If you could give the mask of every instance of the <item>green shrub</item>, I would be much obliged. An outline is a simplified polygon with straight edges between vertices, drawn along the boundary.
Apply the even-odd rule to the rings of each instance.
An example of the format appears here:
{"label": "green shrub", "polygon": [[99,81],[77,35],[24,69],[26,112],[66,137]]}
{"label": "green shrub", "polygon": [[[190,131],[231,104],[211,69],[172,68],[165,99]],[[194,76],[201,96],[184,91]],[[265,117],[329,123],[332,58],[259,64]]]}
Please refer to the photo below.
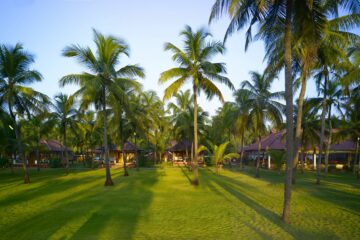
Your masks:
{"label": "green shrub", "polygon": [[86,156],[84,160],[84,163],[85,167],[91,168],[95,167],[93,166],[94,164],[94,162],[92,157],[90,156]]}
{"label": "green shrub", "polygon": [[60,168],[61,166],[61,160],[59,159],[50,159],[48,165],[50,168]]}
{"label": "green shrub", "polygon": [[270,155],[271,159],[271,163],[275,165],[276,169],[281,169],[281,167],[285,160],[285,151],[277,150],[272,150],[267,153]]}

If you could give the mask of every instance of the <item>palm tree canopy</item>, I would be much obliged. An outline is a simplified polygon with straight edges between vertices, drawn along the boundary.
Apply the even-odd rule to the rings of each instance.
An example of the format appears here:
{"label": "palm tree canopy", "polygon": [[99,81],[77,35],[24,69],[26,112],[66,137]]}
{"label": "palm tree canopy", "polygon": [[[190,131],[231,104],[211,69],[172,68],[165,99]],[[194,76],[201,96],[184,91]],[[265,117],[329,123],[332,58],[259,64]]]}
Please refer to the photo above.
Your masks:
{"label": "palm tree canopy", "polygon": [[42,77],[38,71],[30,69],[30,65],[34,62],[34,57],[29,53],[24,50],[22,44],[17,44],[13,46],[0,45],[0,104],[7,107],[11,114],[17,114],[21,115],[26,113],[29,118],[31,117],[31,112],[41,112],[49,101],[48,97],[44,94],[38,92],[31,88],[26,86],[27,85],[37,81],[41,81]]}
{"label": "palm tree canopy", "polygon": [[271,85],[274,80],[274,76],[265,73],[261,74],[257,72],[250,72],[251,77],[252,81],[244,81],[241,85],[243,89],[247,89],[249,92],[248,104],[249,110],[249,120],[254,130],[260,134],[266,130],[266,121],[269,121],[276,126],[280,126],[283,118],[282,114],[284,111],[284,105],[277,101],[284,98],[284,92],[270,92]]}
{"label": "palm tree canopy", "polygon": [[165,51],[171,51],[173,55],[172,59],[180,65],[164,72],[160,75],[159,83],[164,83],[172,79],[176,80],[165,90],[164,99],[167,100],[177,93],[178,91],[186,82],[191,81],[193,87],[199,94],[201,89],[204,91],[208,99],[210,99],[214,96],[217,96],[222,103],[224,100],[223,96],[218,87],[212,82],[214,81],[226,84],[229,88],[234,89],[231,81],[226,77],[222,75],[226,73],[225,63],[214,63],[210,61],[215,55],[224,53],[225,49],[221,42],[207,40],[212,35],[203,28],[202,28],[195,32],[191,28],[189,25],[179,34],[184,37],[184,46],[183,50],[171,43],[165,43]]}
{"label": "palm tree canopy", "polygon": [[123,55],[129,56],[129,46],[122,40],[113,36],[105,36],[94,30],[94,42],[96,46],[96,50],[95,54],[89,47],[82,47],[78,45],[73,45],[66,47],[63,51],[63,55],[67,57],[75,57],[81,65],[85,66],[90,71],[79,74],[70,74],[60,79],[60,85],[62,86],[73,83],[80,85],[80,89],[75,94],[75,96],[81,96],[82,100],[82,108],[87,108],[89,104],[94,103],[95,107],[99,109],[104,98],[106,99],[107,96],[112,95],[121,103],[126,101],[126,89],[130,88],[140,89],[141,84],[135,80],[135,77],[144,77],[144,71],[139,65],[127,65],[119,68],[120,58]]}

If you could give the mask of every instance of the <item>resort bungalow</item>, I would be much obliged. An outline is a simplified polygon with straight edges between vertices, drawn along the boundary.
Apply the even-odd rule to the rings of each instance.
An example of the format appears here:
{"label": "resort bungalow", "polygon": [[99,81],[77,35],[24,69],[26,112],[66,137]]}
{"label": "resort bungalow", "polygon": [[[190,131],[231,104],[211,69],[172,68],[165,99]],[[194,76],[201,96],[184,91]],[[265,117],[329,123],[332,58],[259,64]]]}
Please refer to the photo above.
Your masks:
{"label": "resort bungalow", "polygon": [[[244,147],[244,158],[245,162],[253,161],[258,158],[262,159],[261,160],[261,166],[269,168],[271,167],[271,157],[269,152],[274,150],[281,151],[286,151],[285,142],[285,131],[280,131],[278,132],[273,132],[267,136],[261,139],[259,152],[259,142],[255,142],[249,145]],[[330,145],[329,152],[329,164],[337,168],[337,169],[350,168],[353,164],[355,158],[356,152],[356,143],[351,140],[342,140],[344,141],[335,142]],[[319,149],[317,146],[315,147],[308,146],[300,152],[299,160],[304,158],[305,167],[313,169],[316,169],[316,160],[319,156]],[[326,144],[326,140],[324,146],[323,154],[325,154]],[[239,148],[237,152],[242,153],[241,148]],[[322,166],[324,163],[324,158],[322,158]]]}
{"label": "resort bungalow", "polygon": [[[192,148],[192,144],[189,140],[185,140],[180,142],[174,141],[172,141],[171,144],[172,146],[165,150],[172,154],[172,159],[173,165],[178,166],[183,166],[187,164],[187,162],[191,161]],[[204,157],[202,152],[198,156],[199,160],[199,164],[203,164],[204,162]]]}
{"label": "resort bungalow", "polygon": [[[140,149],[135,145],[127,140],[124,145],[124,151],[127,165],[131,166],[135,164],[135,155],[140,153],[141,149]],[[124,164],[123,163],[122,149],[114,144],[109,145],[109,150],[110,164],[120,165]],[[105,147],[101,146],[92,151],[93,155],[95,155],[95,160],[99,161],[103,161],[105,157],[104,154],[104,148]]]}
{"label": "resort bungalow", "polygon": [[[48,160],[53,159],[61,159],[63,164],[65,160],[64,159],[65,151],[69,152],[68,153],[68,159],[71,161],[73,158],[73,153],[69,148],[65,148],[64,145],[57,140],[40,140],[40,145],[39,158],[41,159],[36,159],[36,150],[33,150],[29,155],[28,160],[28,164],[31,166],[38,164],[46,165]],[[37,161],[40,160],[40,163]]]}

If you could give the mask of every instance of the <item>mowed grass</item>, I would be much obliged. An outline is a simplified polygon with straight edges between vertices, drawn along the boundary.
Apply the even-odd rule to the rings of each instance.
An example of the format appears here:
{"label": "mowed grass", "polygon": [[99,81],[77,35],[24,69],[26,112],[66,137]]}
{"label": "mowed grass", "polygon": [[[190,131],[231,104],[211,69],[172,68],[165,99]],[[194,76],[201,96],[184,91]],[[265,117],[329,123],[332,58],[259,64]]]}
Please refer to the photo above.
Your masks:
{"label": "mowed grass", "polygon": [[201,169],[200,174],[200,186],[194,187],[189,184],[190,173],[186,169],[176,168],[160,168],[152,169],[130,170],[130,177],[122,177],[122,170],[111,170],[115,185],[111,187],[104,187],[104,169],[84,171],[74,170],[67,176],[62,170],[45,169],[38,173],[32,170],[31,175],[32,184],[26,185],[22,184],[22,173],[19,169],[14,175],[8,170],[0,170],[0,239],[360,239],[360,182],[348,173],[334,174],[322,179],[321,186],[315,185],[315,173],[298,174],[298,180],[292,195],[292,225],[284,225],[280,219],[283,201],[283,173],[262,171],[260,179],[255,179],[250,172],[223,170],[220,176],[216,175],[209,169]]}

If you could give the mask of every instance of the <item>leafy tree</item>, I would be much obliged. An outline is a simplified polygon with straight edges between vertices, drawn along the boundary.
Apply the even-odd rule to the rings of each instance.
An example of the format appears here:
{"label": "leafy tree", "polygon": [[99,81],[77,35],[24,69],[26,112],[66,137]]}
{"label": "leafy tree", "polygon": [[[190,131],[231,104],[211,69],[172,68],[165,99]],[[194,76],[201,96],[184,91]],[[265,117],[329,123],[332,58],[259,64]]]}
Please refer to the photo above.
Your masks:
{"label": "leafy tree", "polygon": [[115,101],[109,101],[109,97],[118,101],[118,104],[125,106],[126,94],[122,86],[135,84],[133,77],[144,77],[143,69],[136,65],[129,65],[119,68],[120,58],[123,55],[129,56],[129,47],[125,42],[118,38],[111,36],[105,36],[94,30],[94,41],[97,48],[95,53],[88,47],[82,47],[78,45],[72,45],[65,48],[62,54],[66,57],[74,57],[84,66],[90,71],[79,74],[71,74],[63,77],[60,81],[60,85],[64,85],[74,83],[80,85],[80,89],[74,95],[81,98],[81,106],[83,109],[88,108],[90,104],[94,105],[96,110],[101,111],[103,119],[103,142],[105,155],[106,177],[105,186],[109,186],[113,185],[110,173],[108,138],[108,129],[107,125],[108,119],[108,115],[107,106]]}
{"label": "leafy tree", "polygon": [[179,63],[179,67],[170,69],[162,73],[159,80],[159,83],[164,83],[175,78],[176,80],[169,86],[165,89],[164,99],[170,99],[187,81],[191,81],[193,90],[194,114],[194,155],[192,164],[193,164],[194,175],[193,184],[198,186],[198,155],[197,151],[198,145],[197,115],[198,107],[197,98],[201,90],[203,90],[209,99],[216,95],[222,103],[224,100],[222,94],[213,81],[224,83],[230,88],[234,88],[230,80],[222,75],[226,73],[225,65],[222,63],[212,63],[211,60],[215,55],[224,53],[224,47],[222,43],[206,40],[212,35],[204,29],[194,32],[189,25],[179,34],[184,37],[184,43],[185,45],[183,50],[171,43],[165,43],[165,49],[173,53],[172,59],[178,63]]}

